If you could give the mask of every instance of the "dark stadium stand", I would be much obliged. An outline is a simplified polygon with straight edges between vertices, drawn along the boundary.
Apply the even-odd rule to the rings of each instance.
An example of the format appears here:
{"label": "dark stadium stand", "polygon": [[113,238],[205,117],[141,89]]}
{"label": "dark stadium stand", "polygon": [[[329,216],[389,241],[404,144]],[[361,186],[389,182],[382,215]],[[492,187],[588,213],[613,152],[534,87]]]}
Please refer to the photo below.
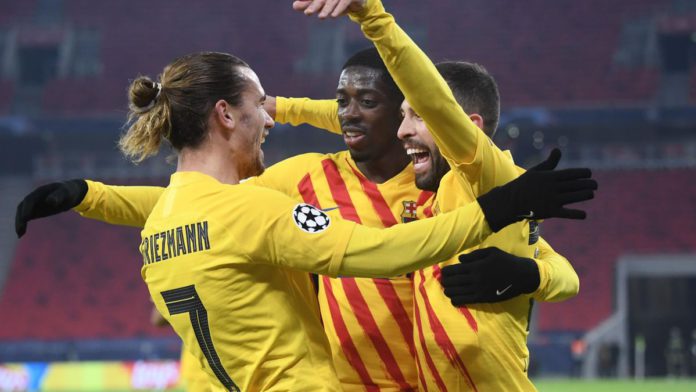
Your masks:
{"label": "dark stadium stand", "polygon": [[600,184],[596,199],[587,205],[589,217],[586,221],[573,222],[557,220],[547,222],[542,225],[542,234],[556,250],[567,256],[580,276],[580,294],[575,298],[560,304],[543,304],[538,323],[540,331],[573,331],[584,332],[596,326],[612,314],[614,305],[615,262],[623,254],[653,254],[696,253],[696,171],[690,168],[674,170],[636,171],[602,171],[594,173]]}
{"label": "dark stadium stand", "polygon": [[[500,82],[504,107],[544,105],[548,107],[607,104],[646,104],[653,100],[659,87],[660,72],[655,65],[637,64],[618,64],[614,59],[622,47],[622,32],[626,24],[661,13],[670,12],[672,0],[634,0],[563,2],[535,0],[517,4],[502,0],[472,1],[465,8],[457,0],[438,1],[438,7],[423,7],[422,3],[410,1],[398,6],[389,4],[392,11],[403,20],[408,31],[422,32],[425,49],[435,59],[464,59],[484,64]],[[204,50],[230,51],[247,60],[259,74],[269,93],[279,95],[307,95],[319,97],[332,95],[338,68],[325,66],[307,73],[297,69],[299,63],[315,61],[311,48],[312,38],[308,37],[316,23],[293,14],[289,6],[281,6],[270,0],[262,0],[247,4],[236,2],[193,7],[188,2],[157,0],[146,3],[129,6],[120,2],[106,3],[79,0],[62,2],[62,19],[58,22],[36,22],[21,25],[21,31],[31,32],[43,23],[59,23],[80,31],[94,31],[96,47],[87,49],[102,70],[95,75],[50,82],[45,89],[43,100],[44,113],[51,115],[111,113],[124,107],[124,93],[129,80],[139,74],[155,75],[172,59],[186,53]],[[14,20],[36,20],[41,13],[35,2],[18,2],[3,7],[8,9],[0,19],[0,31]],[[346,24],[346,52],[367,46],[354,26]],[[188,27],[183,31],[177,27],[184,24]],[[692,87],[691,100],[695,99]]]}
{"label": "dark stadium stand", "polygon": [[[619,49],[619,38],[623,23],[667,8],[670,0],[612,1],[553,2],[538,0],[515,3],[499,0],[470,2],[464,8],[459,1],[449,0],[431,9],[429,28],[429,48],[434,58],[463,58],[484,64],[499,81],[504,107],[511,105],[547,105],[580,104],[599,101],[610,102],[641,102],[650,99],[656,88],[656,71],[642,67],[632,71],[613,64],[614,53]],[[452,44],[453,37],[457,41],[457,45]]]}
{"label": "dark stadium stand", "polygon": [[4,81],[0,80],[0,115],[7,114],[10,112],[12,101],[14,87],[14,83],[8,81]]}
{"label": "dark stadium stand", "polygon": [[0,300],[0,313],[13,316],[3,317],[0,340],[13,341],[30,340],[58,340],[106,338],[110,339],[167,336],[174,334],[169,328],[159,329],[150,325],[150,312],[152,308],[146,287],[140,276],[141,259],[137,250],[139,239],[139,231],[133,228],[111,227],[99,222],[83,219],[71,212],[49,219],[32,222],[26,236],[19,242],[7,281]]}

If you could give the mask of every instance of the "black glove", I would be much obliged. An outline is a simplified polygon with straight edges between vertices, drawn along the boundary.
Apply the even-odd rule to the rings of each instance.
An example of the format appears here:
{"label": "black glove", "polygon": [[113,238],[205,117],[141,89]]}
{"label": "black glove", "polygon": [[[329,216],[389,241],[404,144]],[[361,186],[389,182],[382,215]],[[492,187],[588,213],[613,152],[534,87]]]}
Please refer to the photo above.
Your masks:
{"label": "black glove", "polygon": [[554,170],[560,160],[561,154],[560,150],[554,149],[546,160],[515,179],[504,185],[493,189],[481,196],[477,200],[491,229],[496,232],[510,224],[525,219],[542,219],[554,217],[573,219],[585,219],[586,215],[585,211],[563,208],[568,204],[592,199],[597,188],[597,182],[591,178],[592,172],[587,168],[575,168],[560,170]]}
{"label": "black glove", "polygon": [[67,181],[47,184],[39,187],[27,195],[18,205],[15,220],[15,230],[19,239],[25,234],[28,222],[34,219],[50,216],[63,212],[75,207],[81,203],[85,196],[88,190],[88,186],[85,180],[79,179],[76,179]]}
{"label": "black glove", "polygon": [[536,290],[540,283],[540,279],[538,267],[535,261],[531,259],[514,256],[495,247],[489,247],[458,256],[460,263],[444,267],[442,271],[442,283],[445,295],[450,298],[453,305],[458,306],[474,303],[488,303],[504,301],[524,293],[530,293]]}

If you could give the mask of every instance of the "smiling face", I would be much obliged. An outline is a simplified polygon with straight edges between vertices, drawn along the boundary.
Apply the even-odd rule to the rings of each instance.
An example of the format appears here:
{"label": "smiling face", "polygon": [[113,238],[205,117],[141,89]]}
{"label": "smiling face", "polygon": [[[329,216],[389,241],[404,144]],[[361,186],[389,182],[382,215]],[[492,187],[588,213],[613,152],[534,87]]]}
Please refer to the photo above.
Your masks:
{"label": "smiling face", "polygon": [[237,146],[238,166],[241,178],[245,178],[261,174],[264,170],[264,156],[261,146],[274,122],[263,106],[266,96],[258,77],[250,68],[244,67],[239,70],[249,82],[242,94],[241,104],[233,108],[237,121],[235,127],[235,133],[237,133]]}
{"label": "smiling face", "polygon": [[416,179],[416,185],[419,189],[437,192],[440,181],[445,174],[450,170],[450,166],[441,154],[427,126],[420,116],[413,110],[408,102],[405,99],[401,106],[401,110],[403,115],[403,120],[398,131],[398,136],[401,141],[407,153],[412,160]]}
{"label": "smiling face", "polygon": [[352,158],[357,162],[364,162],[378,159],[390,154],[394,151],[399,151],[399,141],[396,135],[401,119],[399,106],[401,102],[392,98],[390,91],[383,79],[382,71],[364,66],[351,66],[344,69],[340,77],[337,89],[338,115],[343,133],[344,139]]}

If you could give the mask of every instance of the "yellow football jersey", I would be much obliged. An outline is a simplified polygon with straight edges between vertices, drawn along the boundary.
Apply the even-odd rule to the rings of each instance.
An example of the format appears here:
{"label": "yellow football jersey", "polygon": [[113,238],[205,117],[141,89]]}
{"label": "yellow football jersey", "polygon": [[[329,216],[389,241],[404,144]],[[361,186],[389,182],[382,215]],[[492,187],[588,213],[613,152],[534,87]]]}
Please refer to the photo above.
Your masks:
{"label": "yellow football jersey", "polygon": [[[209,376],[201,366],[201,364],[196,357],[183,346],[180,362],[180,386],[187,392],[214,392]],[[217,389],[221,391],[225,389]]]}
{"label": "yellow football jersey", "polygon": [[[414,277],[415,305],[414,313],[421,387],[426,390],[457,391],[519,391],[536,390],[527,377],[528,353],[526,341],[532,296],[521,296],[496,304],[475,304],[460,308],[453,307],[439,284],[440,266],[458,262],[454,257],[452,260],[417,272]],[[350,17],[359,22],[365,35],[374,42],[392,76],[413,108],[425,121],[443,155],[448,161],[452,169],[441,181],[433,210],[436,215],[464,205],[475,204],[476,197],[517,177],[519,172],[508,155],[499,150],[463,111],[433,64],[399,27],[378,0],[369,0],[365,10]],[[488,238],[476,248],[494,246],[518,256],[532,258],[536,256],[538,237],[536,222],[523,221],[509,226]],[[540,287],[548,291],[549,276],[538,260],[542,282]],[[577,281],[577,277],[571,267],[560,278],[569,281]]]}
{"label": "yellow football jersey", "polygon": [[[344,277],[334,279],[327,277],[319,278],[318,294],[324,326],[331,347],[332,357],[344,391],[362,391],[376,387],[382,390],[403,390],[418,387],[413,336],[413,294],[412,275],[391,278],[377,278],[371,279]],[[387,227],[416,220],[429,213],[433,200],[433,193],[416,189],[412,166],[408,165],[401,173],[381,184],[372,183],[360,173],[355,163],[346,151],[335,154],[303,154],[278,163],[269,168],[260,176],[244,181],[245,185],[257,185],[277,190],[295,199],[322,208],[336,208],[341,217],[370,227]],[[164,188],[104,186],[92,182],[90,189],[79,210],[83,215],[113,223],[142,226]],[[340,133],[336,101],[276,97],[276,122],[295,124],[307,123],[334,133]],[[196,367],[188,367],[187,375],[196,373]]]}
{"label": "yellow football jersey", "polygon": [[292,216],[296,203],[270,191],[259,191],[253,187],[223,185],[212,178],[196,172],[181,172],[173,175],[169,186],[164,192],[149,217],[142,232],[143,239],[140,249],[144,259],[142,274],[157,308],[183,340],[185,346],[217,381],[228,390],[260,391],[273,390],[340,390],[335,373],[328,356],[328,347],[316,307],[316,296],[306,273],[288,267],[329,271],[341,259],[351,228],[340,224],[332,224],[323,232],[313,235],[298,228]]}
{"label": "yellow football jersey", "polygon": [[[318,297],[325,330],[331,348],[333,361],[343,389],[361,391],[377,388],[384,391],[418,389],[412,319],[413,302],[412,275],[408,276],[369,279],[348,277],[331,278],[326,276],[319,277]],[[342,218],[371,227],[388,227],[417,220],[432,203],[432,193],[416,189],[412,165],[408,165],[401,173],[381,184],[372,183],[362,175],[347,151],[334,154],[303,154],[275,164],[260,176],[250,180],[253,184],[278,190],[292,197],[323,209],[337,209]],[[284,116],[278,120],[284,123]]]}
{"label": "yellow football jersey", "polygon": [[[436,218],[380,230],[333,218],[320,210],[304,203],[299,203],[278,192],[253,185],[226,185],[198,172],[178,172],[173,175],[169,186],[160,197],[145,224],[140,248],[144,262],[142,273],[155,305],[216,382],[229,390],[340,390],[329,355],[328,343],[321,328],[316,297],[306,271],[334,277],[338,275],[370,277],[394,276],[425,267],[482,241],[490,232],[479,205],[473,204]],[[98,183],[89,182],[90,187],[100,187]]]}

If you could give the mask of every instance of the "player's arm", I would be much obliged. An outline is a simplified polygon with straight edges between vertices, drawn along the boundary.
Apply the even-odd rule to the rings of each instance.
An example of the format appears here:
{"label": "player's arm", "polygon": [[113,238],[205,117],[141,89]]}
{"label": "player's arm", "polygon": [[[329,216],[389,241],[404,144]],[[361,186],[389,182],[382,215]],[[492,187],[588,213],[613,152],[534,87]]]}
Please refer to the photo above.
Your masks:
{"label": "player's arm", "polygon": [[445,293],[456,307],[474,303],[491,303],[504,301],[520,295],[529,295],[540,301],[560,301],[576,295],[579,289],[579,279],[569,262],[562,256],[554,251],[544,240],[540,238],[539,243],[540,255],[533,259],[514,255],[493,247],[480,249],[459,256],[459,263],[447,266],[442,269],[442,283]]}
{"label": "player's arm", "polygon": [[432,62],[396,23],[393,17],[385,11],[381,3],[376,0],[369,0],[363,10],[351,15],[352,19],[360,23],[364,34],[375,44],[392,76],[412,108],[426,123],[443,156],[447,159],[455,174],[465,177],[467,183],[471,185],[475,195],[481,195],[496,186],[504,184],[517,176],[513,163],[509,157],[497,148],[492,142],[470,119],[456,101],[450,89]]}
{"label": "player's arm", "polygon": [[579,278],[576,272],[568,260],[563,256],[555,251],[544,239],[540,238],[538,245],[540,251],[539,255],[535,260],[539,270],[540,282],[538,287],[532,294],[533,298],[539,301],[546,301],[553,302],[562,301],[573,297],[579,293]]}
{"label": "player's arm", "polygon": [[316,100],[305,98],[267,97],[264,107],[276,122],[283,124],[290,124],[296,126],[303,124],[308,124],[314,127],[325,130],[335,134],[341,134],[341,128],[337,113],[339,108],[336,100]]}
{"label": "player's arm", "polygon": [[256,187],[246,187],[254,192],[247,197],[265,208],[250,215],[255,219],[236,220],[235,224],[227,225],[230,237],[243,239],[238,246],[245,250],[251,261],[270,263],[331,276],[389,277],[399,275],[434,264],[482,241],[492,232],[479,205],[474,203],[435,218],[392,227],[385,229],[370,228],[334,217],[305,204],[300,204],[280,193]]}
{"label": "player's arm", "polygon": [[81,216],[113,224],[138,227],[143,227],[147,219],[165,188],[154,186],[115,186],[87,180],[88,191],[84,199],[74,208]]}
{"label": "player's arm", "polygon": [[47,184],[39,187],[27,195],[18,205],[15,220],[15,229],[18,237],[23,236],[30,220],[51,216],[63,212],[74,209],[83,216],[114,224],[143,227],[148,216],[164,189],[159,187],[119,186],[109,186],[98,182],[77,179]]}
{"label": "player's arm", "polygon": [[230,228],[239,232],[232,233],[232,238],[245,238],[240,246],[258,245],[244,252],[253,259],[264,260],[308,271],[334,276],[338,274],[369,277],[394,276],[426,267],[480,243],[486,237],[510,224],[524,219],[522,211],[537,211],[540,219],[553,216],[572,216],[578,212],[565,209],[565,204],[573,202],[563,197],[564,189],[575,184],[576,180],[566,181],[565,171],[553,171],[561,154],[556,150],[548,159],[516,179],[481,196],[475,202],[438,217],[383,229],[368,228],[341,220],[331,225],[326,213],[304,204],[298,206],[294,200],[278,192],[253,186],[238,188],[246,192],[251,204],[265,207],[250,214],[245,224],[239,219]]}

